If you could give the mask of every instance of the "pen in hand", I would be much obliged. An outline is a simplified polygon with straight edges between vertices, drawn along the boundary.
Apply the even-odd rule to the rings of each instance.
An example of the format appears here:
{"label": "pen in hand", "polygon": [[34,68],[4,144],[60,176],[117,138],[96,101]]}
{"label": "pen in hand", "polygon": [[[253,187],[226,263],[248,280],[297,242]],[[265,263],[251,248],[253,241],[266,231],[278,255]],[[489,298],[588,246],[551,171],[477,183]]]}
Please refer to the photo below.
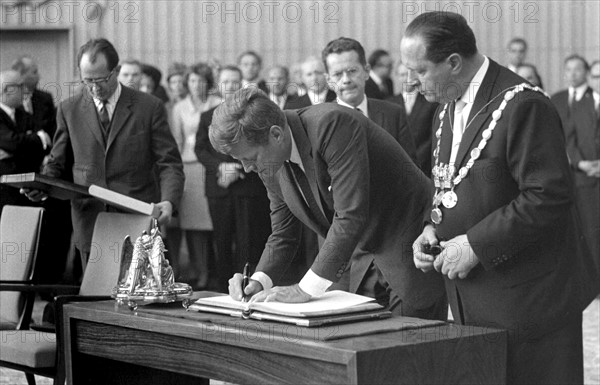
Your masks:
{"label": "pen in hand", "polygon": [[242,291],[242,302],[247,302],[248,298],[245,292],[245,288],[248,286],[249,280],[249,276],[248,278],[249,272],[249,264],[247,261],[243,268],[243,272]]}

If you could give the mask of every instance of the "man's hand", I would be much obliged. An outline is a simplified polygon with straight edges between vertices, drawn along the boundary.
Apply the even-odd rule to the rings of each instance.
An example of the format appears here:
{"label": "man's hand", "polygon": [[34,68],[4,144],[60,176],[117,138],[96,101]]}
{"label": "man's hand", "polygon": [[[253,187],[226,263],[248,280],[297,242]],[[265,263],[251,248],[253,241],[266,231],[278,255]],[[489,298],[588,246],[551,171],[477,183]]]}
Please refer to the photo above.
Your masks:
{"label": "man's hand", "polygon": [[229,286],[228,288],[230,297],[237,301],[241,301],[243,299],[243,292],[247,297],[251,297],[257,293],[262,292],[263,288],[259,281],[254,280],[250,279],[244,291],[242,292],[243,275],[237,272],[229,281]]}
{"label": "man's hand", "polygon": [[163,201],[156,204],[154,205],[160,208],[160,214],[157,219],[159,225],[165,225],[169,223],[171,219],[173,211],[173,207],[170,201]]}
{"label": "man's hand", "polygon": [[431,225],[426,225],[421,234],[415,241],[413,244],[413,259],[416,267],[424,272],[428,272],[434,268],[434,264],[435,256],[426,253],[427,246],[438,245],[438,242],[435,228]]}
{"label": "man's hand", "polygon": [[440,244],[443,250],[436,258],[433,265],[435,269],[445,275],[450,279],[458,278],[462,279],[466,278],[469,273],[479,262],[477,257],[471,247],[466,234],[463,234],[452,239],[446,242],[441,242]]}
{"label": "man's hand", "polygon": [[28,199],[34,202],[36,202],[45,201],[48,197],[47,193],[44,192],[36,189],[33,189],[21,188],[19,193],[25,195]]}
{"label": "man's hand", "polygon": [[298,284],[295,284],[290,286],[277,286],[267,290],[262,291],[251,298],[250,302],[269,302],[274,301],[290,303],[297,303],[308,302],[312,297],[301,289]]}
{"label": "man's hand", "polygon": [[229,185],[233,183],[239,179],[243,179],[245,176],[243,172],[243,168],[241,164],[233,162],[226,162],[219,164],[217,175],[218,179],[217,181],[218,185],[224,188],[228,188]]}

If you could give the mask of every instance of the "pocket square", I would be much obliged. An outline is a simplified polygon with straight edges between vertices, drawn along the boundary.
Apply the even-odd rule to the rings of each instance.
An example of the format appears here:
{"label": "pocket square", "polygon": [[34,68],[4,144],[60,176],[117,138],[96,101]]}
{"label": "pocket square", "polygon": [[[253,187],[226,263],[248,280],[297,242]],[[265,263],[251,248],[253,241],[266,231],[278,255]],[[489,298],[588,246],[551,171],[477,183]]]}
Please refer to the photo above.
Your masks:
{"label": "pocket square", "polygon": [[331,192],[332,188],[332,186],[329,186],[328,189],[329,192]]}

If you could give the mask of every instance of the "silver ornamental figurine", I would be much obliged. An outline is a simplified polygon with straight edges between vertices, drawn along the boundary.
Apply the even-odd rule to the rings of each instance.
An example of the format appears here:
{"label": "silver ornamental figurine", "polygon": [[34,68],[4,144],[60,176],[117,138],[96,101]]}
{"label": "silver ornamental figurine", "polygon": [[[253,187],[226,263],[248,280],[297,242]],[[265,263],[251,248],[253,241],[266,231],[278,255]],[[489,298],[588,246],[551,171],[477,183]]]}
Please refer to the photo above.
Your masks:
{"label": "silver ornamental figurine", "polygon": [[175,283],[172,268],[164,255],[165,247],[158,227],[156,223],[149,235],[145,230],[136,240],[133,246],[128,235],[125,240],[122,252],[121,271],[118,284],[113,291],[113,296],[121,303],[127,300],[130,308],[135,309],[138,303],[171,302],[190,297],[192,293],[191,287],[183,283]]}

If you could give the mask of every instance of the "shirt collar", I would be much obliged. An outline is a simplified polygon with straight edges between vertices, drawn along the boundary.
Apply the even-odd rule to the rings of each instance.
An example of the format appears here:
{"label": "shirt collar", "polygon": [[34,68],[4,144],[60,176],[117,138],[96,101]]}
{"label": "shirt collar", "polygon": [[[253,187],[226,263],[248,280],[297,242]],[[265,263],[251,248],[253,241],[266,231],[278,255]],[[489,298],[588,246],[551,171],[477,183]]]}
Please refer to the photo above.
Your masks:
{"label": "shirt collar", "polygon": [[489,67],[489,60],[485,55],[483,63],[472,79],[463,93],[460,99],[461,100],[468,104],[473,104],[479,89],[481,86],[486,73]]}
{"label": "shirt collar", "polygon": [[[107,102],[108,106],[112,107],[113,111],[117,103],[121,93],[122,89],[120,82],[119,81],[117,87],[115,91],[107,100]],[[102,100],[98,99],[94,96],[93,99],[95,105],[98,110],[100,110],[102,106]]]}
{"label": "shirt collar", "polygon": [[303,171],[304,171],[304,167],[302,161],[297,145],[294,139],[293,134],[290,127],[291,148],[291,152],[289,161],[298,164]]}
{"label": "shirt collar", "polygon": [[363,114],[367,117],[369,116],[368,114],[367,99],[366,95],[363,95],[363,99],[361,103],[357,106],[355,107],[348,104],[343,101],[342,101],[338,96],[337,101],[338,104],[349,108],[356,109],[356,108],[360,109]]}
{"label": "shirt collar", "polygon": [[307,91],[308,96],[312,105],[323,103],[326,101],[327,94],[329,90],[330,89],[326,88],[322,91],[323,92],[317,93],[313,90],[309,88]]}
{"label": "shirt collar", "polygon": [[383,80],[372,70],[370,70],[369,75],[377,85],[381,85],[383,84]]}
{"label": "shirt collar", "polygon": [[1,102],[0,103],[0,107],[13,121],[14,122],[16,120],[15,115],[15,108],[10,107],[5,104]]}
{"label": "shirt collar", "polygon": [[569,94],[572,95],[574,91],[575,100],[577,101],[581,100],[581,99],[585,93],[588,87],[588,86],[587,82],[577,87],[569,87]]}

